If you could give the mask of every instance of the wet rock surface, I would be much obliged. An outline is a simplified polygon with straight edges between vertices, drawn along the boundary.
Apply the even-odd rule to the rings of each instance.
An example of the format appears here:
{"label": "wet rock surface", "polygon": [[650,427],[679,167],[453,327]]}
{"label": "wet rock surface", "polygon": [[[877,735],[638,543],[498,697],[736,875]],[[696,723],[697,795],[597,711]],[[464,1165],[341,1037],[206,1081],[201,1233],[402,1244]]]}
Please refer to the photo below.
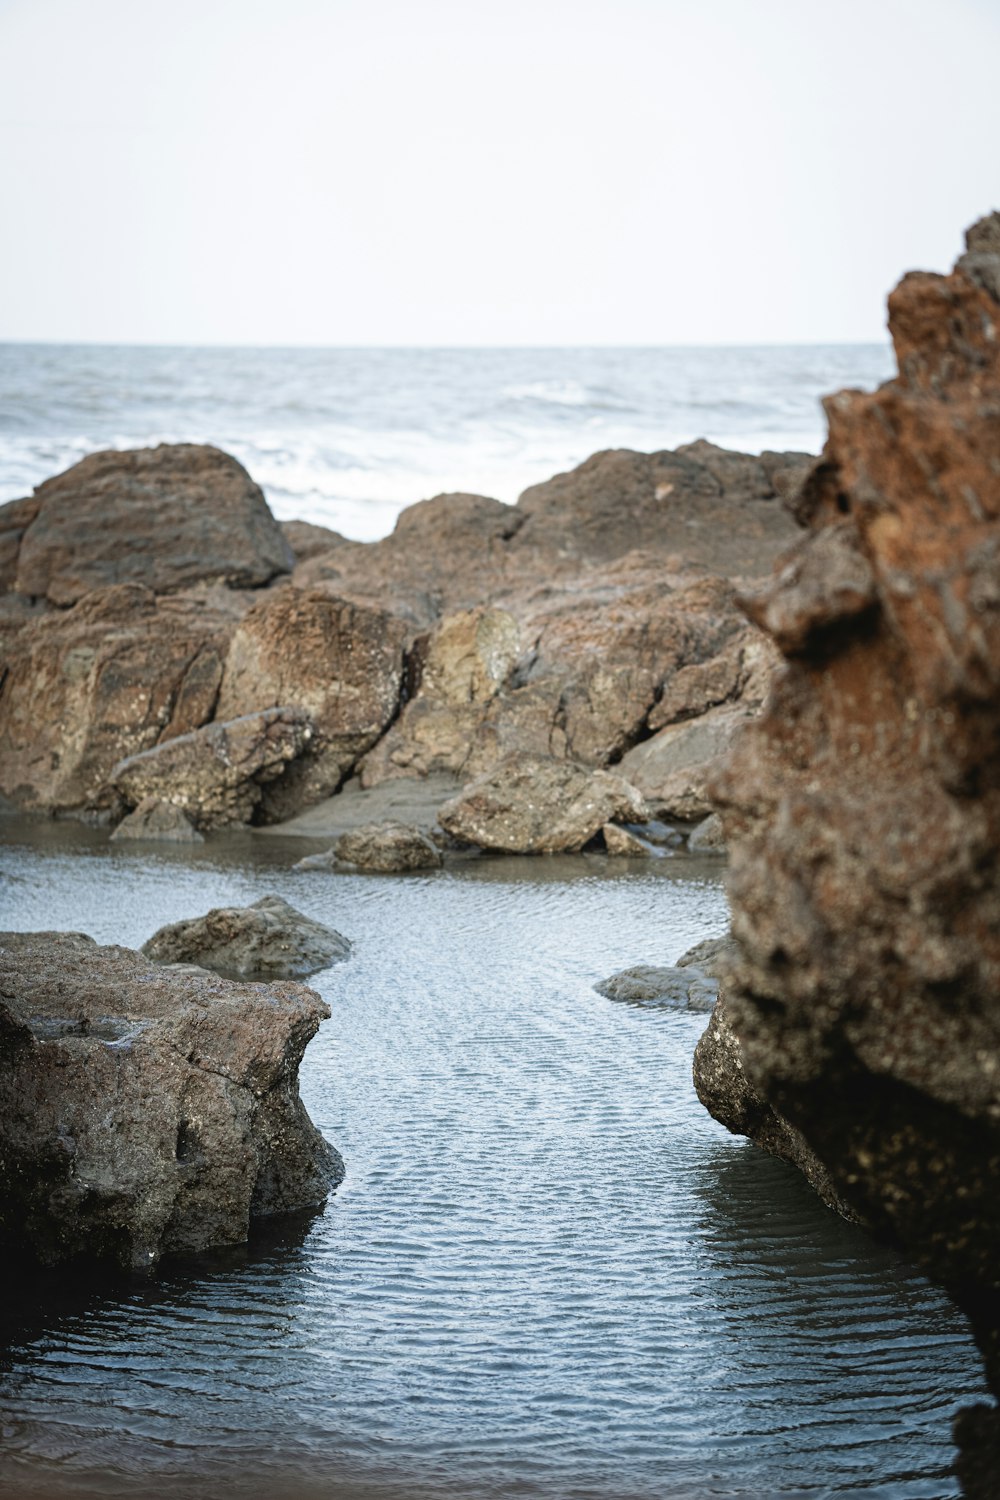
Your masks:
{"label": "wet rock surface", "polygon": [[706,1012],[712,1011],[718,995],[718,983],[694,966],[682,967],[639,965],[621,971],[594,985],[595,990],[607,998],[637,1005],[674,1006]]}
{"label": "wet rock surface", "polygon": [[[1000,755],[1000,304],[995,296],[1000,216],[970,230],[968,254],[950,276],[910,273],[891,296],[888,309],[900,375],[873,393],[844,392],[827,400],[830,440],[795,502],[807,534],[749,609],[779,645],[786,659],[763,715],[746,729],[714,788],[730,846],[733,923],[740,947],[719,1026],[715,1058],[702,1059],[702,1095],[721,1119],[738,1110],[739,1067],[760,1099],[798,1133],[850,1210],[922,1263],[970,1317],[993,1391],[1000,1391],[1000,1053]],[[958,1425],[968,1494],[995,1494],[997,1414],[981,1411]]]}
{"label": "wet rock surface", "polygon": [[351,942],[335,930],[301,913],[280,897],[266,896],[246,908],[214,908],[203,916],[164,926],[142,945],[142,953],[160,965],[194,964],[231,978],[265,980],[305,977],[349,957]]}
{"label": "wet rock surface", "polygon": [[111,835],[111,842],[133,840],[157,840],[181,843],[203,843],[203,836],[195,828],[185,812],[178,806],[151,796],[145,798],[124,818]]}
{"label": "wet rock surface", "polygon": [[158,968],[141,955],[121,947],[101,947],[79,933],[0,934],[0,1025],[5,1061],[0,1080],[0,1246],[7,1257],[29,1257],[49,1265],[78,1258],[107,1260],[127,1271],[149,1271],[163,1255],[180,1255],[245,1242],[253,1219],[318,1207],[343,1175],[343,1163],[311,1123],[298,1095],[297,1071],[304,1049],[329,1010],[316,994],[298,984],[247,987],[204,973],[180,974]]}
{"label": "wet rock surface", "polygon": [[363,869],[389,873],[440,867],[442,860],[441,851],[428,835],[418,827],[396,822],[365,825],[342,834],[335,845],[335,856],[338,861]]}

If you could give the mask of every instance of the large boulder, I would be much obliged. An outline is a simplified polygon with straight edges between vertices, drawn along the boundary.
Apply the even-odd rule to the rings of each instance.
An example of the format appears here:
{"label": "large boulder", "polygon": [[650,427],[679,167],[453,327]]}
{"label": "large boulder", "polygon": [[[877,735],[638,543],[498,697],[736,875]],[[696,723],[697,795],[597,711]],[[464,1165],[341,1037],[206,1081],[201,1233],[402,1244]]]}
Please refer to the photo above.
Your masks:
{"label": "large boulder", "polygon": [[[786,658],[764,713],[744,731],[714,789],[730,848],[730,894],[740,951],[726,998],[732,1066],[702,1070],[702,1094],[724,1119],[740,1065],[758,1097],[799,1134],[850,1208],[939,1279],[969,1316],[995,1394],[1000,1388],[1000,709],[1000,214],[970,230],[967,255],[951,275],[908,274],[888,302],[900,375],[873,393],[844,392],[827,400],[829,442],[796,501],[807,534],[767,588],[747,602],[751,612]],[[963,1475],[969,1495],[995,1495],[1000,1443],[996,1412],[981,1412],[961,1424]]]}
{"label": "large boulder", "polygon": [[514,754],[504,759],[495,769],[472,783],[441,807],[438,816],[442,829],[459,839],[487,850],[510,853],[574,852],[583,848],[605,824],[615,820],[642,821],[647,811],[638,792],[615,773],[525,754]]}
{"label": "large boulder", "polygon": [[214,908],[203,916],[167,925],[157,931],[142,947],[142,953],[159,964],[193,964],[235,979],[273,980],[305,977],[349,957],[351,942],[335,930],[303,914],[279,897],[267,895],[248,907]]}
{"label": "large boulder", "polygon": [[298,1095],[297,1074],[303,1051],[329,1009],[315,993],[297,984],[240,986],[206,973],[164,971],[129,949],[99,946],[80,934],[39,933],[0,935],[0,1034],[5,1062],[0,1074],[0,1251],[5,1257],[30,1256],[49,1265],[79,1257],[106,1259],[126,1270],[149,1271],[162,1257],[245,1242],[253,1219],[318,1207],[343,1175],[343,1163],[311,1123]]}
{"label": "large boulder", "polygon": [[6,638],[0,672],[0,794],[22,808],[61,812],[110,811],[107,782],[115,763],[195,730],[211,718],[219,689],[228,642],[245,597],[218,590],[159,599],[144,585],[122,584],[89,593],[72,609],[23,618]]}
{"label": "large boulder", "polygon": [[117,796],[132,807],[150,798],[169,802],[181,809],[199,831],[250,822],[257,813],[268,785],[282,776],[308,745],[314,733],[311,719],[303,709],[287,706],[267,710],[227,722],[217,722],[120,761],[110,772],[109,780]]}
{"label": "large boulder", "polygon": [[360,758],[377,741],[398,710],[403,677],[404,625],[392,615],[347,602],[318,591],[284,589],[262,599],[247,612],[232,638],[216,710],[216,719],[229,719],[288,703],[308,712],[314,729],[309,748],[292,772],[264,794],[262,815],[268,822],[288,817],[334,792]]}
{"label": "large boulder", "polygon": [[260,586],[293,567],[292,554],[258,487],[235,459],[211,446],[163,443],[155,448],[95,453],[38,487],[33,498],[38,507],[21,534],[14,586],[21,594],[46,597],[53,605],[70,606],[92,590],[122,583],[143,584],[158,593],[172,592],[211,578],[239,588]]}

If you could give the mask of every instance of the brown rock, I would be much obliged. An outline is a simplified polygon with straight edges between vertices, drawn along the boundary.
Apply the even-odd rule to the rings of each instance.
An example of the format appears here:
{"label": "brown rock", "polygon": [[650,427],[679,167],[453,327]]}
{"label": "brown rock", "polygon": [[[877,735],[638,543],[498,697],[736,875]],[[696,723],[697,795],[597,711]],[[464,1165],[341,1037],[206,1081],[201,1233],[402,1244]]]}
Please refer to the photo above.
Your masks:
{"label": "brown rock", "polygon": [[117,761],[194,730],[212,717],[228,643],[240,605],[238,595],[207,594],[158,598],[142,585],[120,585],[88,594],[73,609],[25,617],[7,637],[0,673],[0,793],[22,808],[67,811],[114,808],[106,785]]}
{"label": "brown rock", "polygon": [[300,708],[284,706],[225,722],[217,722],[119,762],[109,774],[112,787],[127,804],[137,805],[150,798],[165,800],[182,809],[198,829],[204,831],[236,823],[247,823],[258,813],[267,785],[283,775],[309,743],[313,732],[309,715]]}
{"label": "brown rock", "polygon": [[15,500],[0,506],[0,592],[14,589],[16,581],[19,555],[24,532],[37,516],[40,502],[36,495],[23,499]]}
{"label": "brown rock", "polygon": [[111,834],[111,841],[142,840],[148,839],[186,843],[202,843],[203,838],[182,809],[166,801],[152,797],[145,797]]}
{"label": "brown rock", "polygon": [[303,978],[348,957],[351,947],[349,940],[333,929],[306,916],[279,897],[267,896],[244,908],[214,908],[201,917],[163,926],[143,946],[141,952],[159,964],[197,965],[234,979],[273,980]]}
{"label": "brown rock", "polygon": [[439,822],[445,831],[462,840],[488,850],[511,853],[573,852],[580,849],[607,823],[616,819],[642,821],[646,815],[645,805],[636,790],[615,773],[591,769],[568,762],[522,754],[509,756],[491,772],[475,781],[439,810]]}
{"label": "brown rock", "polygon": [[442,860],[441,852],[429,836],[417,827],[396,822],[387,822],[379,824],[371,824],[346,831],[338,838],[335,848],[336,860],[364,869],[388,873],[440,867]]}
{"label": "brown rock", "polygon": [[350,544],[341,534],[329,528],[313,523],[299,520],[278,523],[282,534],[289,545],[297,565],[317,556],[327,554],[341,546]]}
{"label": "brown rock", "polygon": [[695,718],[667,726],[629,751],[620,761],[621,771],[645,798],[654,816],[689,821],[708,817],[714,806],[709,784],[739,730],[749,721],[749,710],[741,705],[713,709]]}
{"label": "brown rock", "polygon": [[349,603],[318,591],[302,592],[290,588],[262,598],[245,616],[232,640],[218,702],[217,719],[234,717],[288,703],[310,713],[314,731],[307,755],[263,798],[262,817],[265,822],[288,817],[334,792],[366,750],[375,743],[397,711],[403,676],[403,624],[393,616]]}
{"label": "brown rock", "polygon": [[240,986],[206,973],[181,974],[160,969],[130,949],[98,946],[78,933],[0,935],[0,1024],[5,1060],[0,1086],[0,1253],[55,1263],[78,1257],[106,1258],[127,1270],[150,1270],[163,1254],[185,1254],[245,1242],[252,1219],[319,1206],[343,1174],[343,1163],[310,1122],[298,1095],[297,1071],[304,1050],[328,1010],[317,994],[297,984]]}
{"label": "brown rock", "polygon": [[653,858],[662,856],[662,851],[644,840],[630,830],[608,822],[601,830],[607,853],[614,857]]}
{"label": "brown rock", "polygon": [[[1000,1389],[1000,835],[1000,306],[986,265],[964,259],[950,277],[908,274],[890,298],[890,325],[901,373],[874,393],[846,392],[827,400],[830,440],[803,489],[798,512],[810,525],[799,551],[754,609],[788,656],[763,715],[743,733],[715,789],[731,850],[730,893],[741,952],[727,1003],[746,1074],[761,1099],[798,1131],[851,1209],[941,1280],[970,1318],[994,1393]],[[970,254],[991,258],[1000,239],[1000,215],[970,231]],[[996,1414],[963,1423],[963,1440],[997,1446]],[[713,1110],[727,1086],[724,1078],[707,1090]],[[984,1467],[967,1454],[968,1476]]]}
{"label": "brown rock", "polygon": [[36,489],[37,512],[21,537],[15,587],[21,594],[45,596],[56,605],[72,605],[89,591],[117,584],[143,584],[158,593],[186,588],[200,580],[218,579],[235,588],[256,587],[291,569],[292,555],[258,488],[236,460],[212,447],[165,443],[155,448],[95,453]]}

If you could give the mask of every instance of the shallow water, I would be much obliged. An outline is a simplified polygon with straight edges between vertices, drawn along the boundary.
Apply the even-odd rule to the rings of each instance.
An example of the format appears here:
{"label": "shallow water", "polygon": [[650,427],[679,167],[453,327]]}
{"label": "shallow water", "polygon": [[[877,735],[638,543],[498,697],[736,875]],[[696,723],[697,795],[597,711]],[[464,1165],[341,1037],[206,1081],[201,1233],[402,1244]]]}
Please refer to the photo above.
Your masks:
{"label": "shallow water", "polygon": [[80,928],[101,940],[138,944],[162,923],[275,891],[355,940],[353,959],[314,979],[333,1009],[302,1065],[302,1093],[316,1122],[345,1155],[349,1175],[325,1212],[307,1223],[276,1226],[248,1249],[165,1270],[153,1284],[24,1287],[5,1312],[6,1353],[0,1355],[1,1481],[55,1493],[403,1495],[606,1497],[610,1500],[849,1495],[924,1500],[958,1494],[948,1473],[950,1416],[961,1400],[984,1392],[978,1359],[961,1316],[909,1266],[822,1207],[794,1172],[728,1135],[700,1110],[690,1082],[690,1056],[705,1016],[617,1004],[593,993],[592,982],[632,962],[668,962],[727,921],[718,865],[678,857],[649,868],[604,859],[484,860],[429,875],[391,878],[288,872],[301,844],[241,837],[186,853],[109,849],[104,835],[64,826],[9,824],[4,851],[3,924],[17,929]]}

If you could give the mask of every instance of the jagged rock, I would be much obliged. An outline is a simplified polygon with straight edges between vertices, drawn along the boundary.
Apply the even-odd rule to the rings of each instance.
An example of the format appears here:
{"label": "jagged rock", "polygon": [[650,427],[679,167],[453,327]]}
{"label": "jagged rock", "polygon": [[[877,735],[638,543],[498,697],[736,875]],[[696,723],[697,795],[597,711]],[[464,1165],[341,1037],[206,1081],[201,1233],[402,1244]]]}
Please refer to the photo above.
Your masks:
{"label": "jagged rock", "polygon": [[203,843],[203,836],[196,830],[188,817],[180,807],[160,799],[148,797],[142,800],[111,834],[111,841],[140,840],[148,839],[186,843]]}
{"label": "jagged rock", "polygon": [[313,732],[310,716],[300,708],[286,706],[267,710],[222,723],[214,723],[121,761],[110,773],[110,782],[124,802],[136,806],[147,798],[163,799],[181,808],[200,831],[233,824],[249,822],[259,807],[267,784],[286,773],[288,767],[309,743]]}
{"label": "jagged rock", "polygon": [[287,703],[309,712],[314,731],[308,750],[290,772],[263,793],[261,815],[266,822],[291,816],[334,792],[358,760],[377,740],[398,710],[403,673],[404,624],[391,615],[336,599],[324,593],[284,589],[262,599],[244,616],[231,641],[216,712],[217,718],[231,718]]}
{"label": "jagged rock", "polygon": [[24,533],[37,516],[40,502],[36,495],[0,505],[0,591],[11,590],[15,587],[20,549]]}
{"label": "jagged rock", "polygon": [[142,585],[124,584],[88,593],[73,609],[24,617],[8,636],[0,672],[0,793],[22,808],[66,812],[97,809],[112,810],[107,783],[115,763],[195,730],[211,717],[220,684],[228,640],[247,597],[226,590],[159,598]]}
{"label": "jagged rock", "polygon": [[[746,1076],[761,1099],[799,1132],[851,1209],[940,1280],[970,1318],[993,1392],[1000,1392],[1000,677],[1000,312],[992,272],[1000,269],[1000,214],[970,230],[968,255],[951,276],[910,273],[889,298],[890,323],[900,374],[873,393],[846,391],[826,401],[830,437],[796,504],[808,533],[769,587],[751,605],[756,618],[775,634],[787,657],[762,716],[744,732],[714,789],[730,848],[729,888],[739,949],[726,1008]],[[962,1456],[971,1494],[990,1495],[980,1458],[998,1449],[998,1416],[982,1412],[960,1425],[962,1439],[981,1447]],[[723,1116],[736,1073],[735,1053],[704,1091]]]}
{"label": "jagged rock", "polygon": [[258,487],[235,459],[213,447],[186,444],[162,444],[152,449],[97,452],[38,487],[34,496],[38,508],[20,538],[15,587],[22,594],[45,597],[58,606],[72,605],[92,590],[118,584],[143,584],[158,593],[186,588],[200,580],[218,579],[235,588],[256,587],[291,569],[294,559]]}
{"label": "jagged rock", "polygon": [[515,753],[505,759],[494,770],[468,786],[439,810],[438,821],[445,832],[487,850],[514,853],[570,852],[581,849],[607,822],[617,819],[642,822],[647,812],[640,794],[616,773],[591,769],[568,762]]}
{"label": "jagged rock", "polygon": [[297,1074],[303,1051],[329,1009],[315,993],[297,984],[246,987],[203,973],[163,971],[129,949],[99,946],[80,934],[38,933],[0,935],[0,1027],[5,1063],[0,1075],[0,1253],[54,1264],[77,1257],[108,1259],[126,1270],[150,1270],[163,1254],[185,1254],[245,1242],[252,1219],[319,1206],[343,1175],[343,1163],[310,1122],[298,1095]]}
{"label": "jagged rock", "polygon": [[687,846],[690,853],[701,854],[725,856],[727,852],[723,826],[718,814],[712,813],[695,827],[690,833]]}
{"label": "jagged rock", "polygon": [[361,783],[368,788],[394,776],[422,776],[447,771],[460,772],[468,757],[470,742],[483,719],[487,705],[501,689],[520,656],[520,626],[508,612],[484,606],[446,616],[430,635],[419,638],[410,654],[410,674],[417,684],[396,722],[364,761]]}
{"label": "jagged rock", "polygon": [[364,869],[385,872],[397,872],[440,867],[442,860],[441,853],[436,844],[421,830],[415,826],[394,822],[367,825],[344,832],[335,843],[336,860]]}
{"label": "jagged rock", "polygon": [[712,1011],[718,994],[718,984],[697,969],[665,966],[639,965],[620,971],[593,986],[596,991],[607,998],[632,1004],[659,1007],[679,1007],[706,1013]]}
{"label": "jagged rock", "polygon": [[230,978],[267,980],[305,977],[349,956],[351,943],[335,930],[300,913],[280,897],[267,896],[245,908],[214,908],[202,917],[161,927],[142,947],[142,953],[159,964],[195,964]]}
{"label": "jagged rock", "polygon": [[340,533],[321,525],[301,520],[294,520],[279,523],[280,529],[293,554],[296,565],[304,562],[313,557],[326,554],[343,545],[351,545]]}
{"label": "jagged rock", "polygon": [[609,823],[601,829],[607,854],[618,857],[630,857],[651,858],[662,857],[664,851],[651,844],[628,829]]}

